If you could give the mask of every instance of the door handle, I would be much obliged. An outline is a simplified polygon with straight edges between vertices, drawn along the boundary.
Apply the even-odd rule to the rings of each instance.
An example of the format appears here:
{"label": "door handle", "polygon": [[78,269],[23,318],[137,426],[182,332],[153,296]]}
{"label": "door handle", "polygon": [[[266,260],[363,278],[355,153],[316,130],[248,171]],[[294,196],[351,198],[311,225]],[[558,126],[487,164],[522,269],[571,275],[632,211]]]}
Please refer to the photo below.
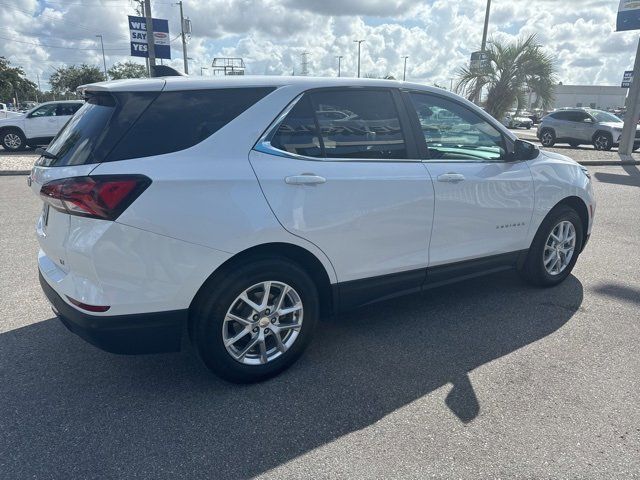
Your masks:
{"label": "door handle", "polygon": [[304,173],[300,175],[289,176],[285,178],[285,183],[292,185],[313,185],[322,184],[326,182],[326,178],[317,175]]}
{"label": "door handle", "polygon": [[463,174],[455,173],[445,173],[447,174],[442,174],[437,177],[437,180],[441,182],[457,183],[465,180],[465,176]]}

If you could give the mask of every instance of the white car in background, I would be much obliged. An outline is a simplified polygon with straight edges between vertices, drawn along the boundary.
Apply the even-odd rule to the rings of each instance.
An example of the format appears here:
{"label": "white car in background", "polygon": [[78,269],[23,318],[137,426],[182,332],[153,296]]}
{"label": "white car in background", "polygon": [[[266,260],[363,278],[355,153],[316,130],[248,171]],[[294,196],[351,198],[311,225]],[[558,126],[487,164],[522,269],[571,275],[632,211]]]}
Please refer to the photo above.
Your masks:
{"label": "white car in background", "polygon": [[71,331],[103,349],[118,353],[148,353],[178,350],[186,334],[209,369],[232,382],[258,381],[277,374],[293,363],[308,345],[320,316],[500,270],[515,268],[532,284],[549,287],[559,284],[570,274],[589,237],[596,205],[588,172],[566,156],[543,151],[519,139],[471,102],[441,89],[411,83],[365,79],[249,76],[218,79],[157,78],[100,83],[84,87],[87,101],[38,159],[27,182],[44,204],[36,229],[40,247],[38,258],[41,285],[60,319]]}
{"label": "white car in background", "polygon": [[531,129],[533,125],[533,120],[514,111],[506,113],[502,123],[508,128],[522,128]]}
{"label": "white car in background", "polygon": [[83,101],[70,101],[56,101],[43,103],[24,113],[18,113],[8,118],[0,119],[0,142],[5,150],[12,151],[22,150],[29,146],[45,145],[49,143],[82,105]]}
{"label": "white car in background", "polygon": [[4,103],[0,103],[0,119],[17,117],[18,116],[22,115],[22,113],[14,111],[8,109],[7,105]]}

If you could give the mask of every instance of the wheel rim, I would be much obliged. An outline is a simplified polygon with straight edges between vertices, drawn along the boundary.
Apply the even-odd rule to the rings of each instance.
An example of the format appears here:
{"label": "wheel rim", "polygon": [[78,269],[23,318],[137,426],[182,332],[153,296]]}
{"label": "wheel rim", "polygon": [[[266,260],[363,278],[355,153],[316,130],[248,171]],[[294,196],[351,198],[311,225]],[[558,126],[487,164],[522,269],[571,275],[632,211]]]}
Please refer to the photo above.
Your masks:
{"label": "wheel rim", "polygon": [[596,138],[595,143],[596,148],[600,150],[603,150],[607,148],[609,143],[608,137],[601,135]]}
{"label": "wheel rim", "polygon": [[546,146],[552,143],[553,138],[551,134],[552,133],[546,132],[542,134],[542,144]]}
{"label": "wheel rim", "polygon": [[234,360],[247,365],[261,365],[271,362],[289,350],[299,335],[303,319],[303,306],[301,298],[295,289],[285,283],[277,281],[266,281],[254,285],[243,291],[232,303],[225,316],[222,329],[222,337],[225,348]]}
{"label": "wheel rim", "polygon": [[4,138],[4,142],[6,146],[12,149],[15,149],[20,147],[22,143],[20,136],[14,133],[8,133]]}
{"label": "wheel rim", "polygon": [[570,263],[574,255],[576,242],[576,233],[574,225],[568,221],[562,221],[555,226],[551,232],[545,244],[543,256],[543,260],[546,271],[551,275],[558,275],[564,271]]}

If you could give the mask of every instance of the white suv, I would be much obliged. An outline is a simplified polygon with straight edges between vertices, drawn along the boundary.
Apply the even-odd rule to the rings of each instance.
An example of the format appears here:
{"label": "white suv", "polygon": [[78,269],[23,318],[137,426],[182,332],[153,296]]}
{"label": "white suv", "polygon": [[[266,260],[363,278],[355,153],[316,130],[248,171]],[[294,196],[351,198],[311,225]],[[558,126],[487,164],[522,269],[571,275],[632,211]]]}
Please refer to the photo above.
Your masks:
{"label": "white suv", "polygon": [[63,323],[82,338],[110,352],[146,353],[178,350],[186,334],[209,369],[231,381],[256,381],[275,375],[291,364],[305,349],[321,316],[462,279],[515,267],[533,284],[550,287],[567,278],[590,235],[595,205],[589,174],[574,161],[523,142],[472,103],[440,89],[384,80],[248,77],[213,80],[170,77],[91,84],[84,91],[87,101],[39,159],[28,181],[45,204],[36,229],[41,248],[38,259],[42,287]]}
{"label": "white suv", "polygon": [[54,101],[40,104],[23,114],[17,114],[4,119],[0,119],[0,142],[5,150],[12,151],[24,150],[27,146],[47,145],[82,105],[83,101]]}

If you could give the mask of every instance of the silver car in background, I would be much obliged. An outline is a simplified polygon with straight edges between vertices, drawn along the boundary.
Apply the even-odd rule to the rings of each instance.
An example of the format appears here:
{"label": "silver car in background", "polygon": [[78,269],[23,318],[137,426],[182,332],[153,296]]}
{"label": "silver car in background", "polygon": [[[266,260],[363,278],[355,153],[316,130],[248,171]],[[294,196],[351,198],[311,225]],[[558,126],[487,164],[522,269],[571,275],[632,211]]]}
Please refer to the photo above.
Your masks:
{"label": "silver car in background", "polygon": [[[557,143],[567,143],[575,148],[582,144],[592,144],[596,150],[609,150],[613,147],[619,145],[623,127],[623,121],[618,117],[610,113],[601,110],[577,108],[558,110],[549,114],[543,118],[537,130],[537,136],[544,147],[551,147]],[[636,130],[634,150],[640,147],[640,131]]]}

